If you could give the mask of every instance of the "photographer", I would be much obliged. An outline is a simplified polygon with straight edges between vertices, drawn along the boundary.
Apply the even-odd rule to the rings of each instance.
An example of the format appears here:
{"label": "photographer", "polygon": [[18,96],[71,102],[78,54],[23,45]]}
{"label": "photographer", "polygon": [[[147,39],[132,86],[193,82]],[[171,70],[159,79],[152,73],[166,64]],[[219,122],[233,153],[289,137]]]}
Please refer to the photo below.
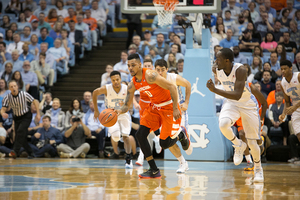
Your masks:
{"label": "photographer", "polygon": [[47,115],[46,115],[42,118],[43,122],[43,127],[38,129],[37,131],[32,138],[32,144],[29,145],[32,149],[35,157],[44,157],[42,156],[49,157],[55,157],[57,154],[56,146],[63,142],[63,138],[59,130],[53,127],[51,127],[51,117]]}
{"label": "photographer", "polygon": [[70,120],[71,126],[65,133],[65,137],[67,138],[67,144],[60,144],[57,148],[61,158],[76,158],[80,156],[80,157],[85,158],[90,148],[89,144],[85,142],[86,137],[91,137],[91,132],[87,126],[83,123],[81,119],[74,115],[73,115]]}

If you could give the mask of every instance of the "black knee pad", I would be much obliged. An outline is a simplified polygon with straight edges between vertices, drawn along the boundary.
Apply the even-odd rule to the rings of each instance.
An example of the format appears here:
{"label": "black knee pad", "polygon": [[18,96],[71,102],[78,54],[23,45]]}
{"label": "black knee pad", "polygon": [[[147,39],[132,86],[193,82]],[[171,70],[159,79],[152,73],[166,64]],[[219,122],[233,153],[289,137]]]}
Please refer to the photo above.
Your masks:
{"label": "black knee pad", "polygon": [[164,140],[160,139],[160,145],[163,149],[167,149],[172,146],[177,142],[177,137],[174,139],[172,139],[169,137]]}

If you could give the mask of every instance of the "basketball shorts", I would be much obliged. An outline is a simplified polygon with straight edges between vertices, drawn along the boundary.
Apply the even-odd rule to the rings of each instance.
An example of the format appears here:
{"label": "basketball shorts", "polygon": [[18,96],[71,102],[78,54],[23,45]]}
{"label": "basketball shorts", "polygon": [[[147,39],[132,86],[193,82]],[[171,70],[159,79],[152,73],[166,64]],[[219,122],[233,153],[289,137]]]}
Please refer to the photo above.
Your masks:
{"label": "basketball shorts", "polygon": [[297,110],[293,112],[291,116],[292,126],[294,130],[295,134],[296,134],[300,133],[300,109],[297,109]]}
{"label": "basketball shorts", "polygon": [[256,139],[256,140],[260,139],[260,116],[258,111],[258,107],[239,107],[237,106],[233,103],[226,101],[225,102],[222,108],[219,116],[219,120],[223,118],[229,118],[231,121],[231,126],[233,126],[237,120],[241,117],[241,120],[243,128],[245,132],[245,135],[247,139]]}
{"label": "basketball shorts", "polygon": [[[174,120],[173,115],[173,107],[172,103],[167,105],[160,107],[155,106],[152,104],[145,110],[141,118],[140,124],[149,128],[152,130],[156,130],[160,128],[161,128],[160,137],[160,139],[164,140],[170,137],[173,139],[177,137],[181,130],[181,125],[180,127],[181,122],[181,118]],[[178,107],[179,109],[179,104]]]}
{"label": "basketball shorts", "polygon": [[141,110],[140,108],[139,114],[140,112],[140,118],[142,116],[144,112],[149,106],[151,102],[150,101],[148,102],[141,100],[140,99],[139,103]]}
{"label": "basketball shorts", "polygon": [[[236,122],[237,127],[238,131],[238,132],[244,129],[243,126],[241,118],[239,118]],[[262,109],[261,107],[259,110],[259,117],[261,115]]]}
{"label": "basketball shorts", "polygon": [[128,112],[127,113],[121,114],[118,116],[118,120],[117,120],[116,124],[111,127],[108,128],[108,132],[109,136],[118,137],[124,136],[128,136],[130,135],[131,127],[131,118]]}

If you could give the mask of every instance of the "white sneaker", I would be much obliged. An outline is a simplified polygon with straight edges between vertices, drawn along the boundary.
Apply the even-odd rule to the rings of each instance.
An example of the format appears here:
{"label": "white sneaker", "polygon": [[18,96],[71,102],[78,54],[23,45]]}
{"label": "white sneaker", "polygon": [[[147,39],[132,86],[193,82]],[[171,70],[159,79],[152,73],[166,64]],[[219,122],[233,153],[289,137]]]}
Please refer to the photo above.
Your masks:
{"label": "white sneaker", "polygon": [[157,154],[160,154],[162,150],[161,145],[160,147],[159,137],[157,136],[156,135],[153,139],[153,140],[155,143],[155,149]]}
{"label": "white sneaker", "polygon": [[0,153],[0,158],[5,158],[6,154],[4,153]]}
{"label": "white sneaker", "polygon": [[257,169],[254,169],[254,177],[253,182],[264,182],[263,169],[261,168]]}
{"label": "white sneaker", "polygon": [[142,151],[140,151],[139,156],[136,162],[135,163],[136,165],[143,166],[144,157],[144,153],[143,155]]}
{"label": "white sneaker", "polygon": [[127,164],[125,161],[125,168],[128,169],[132,169],[133,167],[132,161],[131,159],[130,164]]}
{"label": "white sneaker", "polygon": [[241,141],[241,145],[239,146],[233,145],[234,149],[235,147],[234,158],[233,156],[234,163],[235,165],[239,165],[242,161],[243,160],[243,156],[244,152],[247,147],[247,144],[245,143],[241,140],[239,141]]}
{"label": "white sneaker", "polygon": [[179,169],[175,172],[180,173],[184,173],[189,170],[187,161],[185,161],[185,163],[180,164]]}

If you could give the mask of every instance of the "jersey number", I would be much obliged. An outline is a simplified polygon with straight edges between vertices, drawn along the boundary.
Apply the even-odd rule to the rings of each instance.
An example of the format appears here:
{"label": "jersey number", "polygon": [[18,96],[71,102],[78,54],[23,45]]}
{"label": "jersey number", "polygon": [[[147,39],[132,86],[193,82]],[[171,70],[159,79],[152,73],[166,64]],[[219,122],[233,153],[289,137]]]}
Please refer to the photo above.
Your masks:
{"label": "jersey number", "polygon": [[298,97],[298,95],[293,89],[292,94],[292,95]]}
{"label": "jersey number", "polygon": [[150,98],[154,96],[148,91],[144,91]]}
{"label": "jersey number", "polygon": [[233,91],[234,91],[233,87],[231,86],[229,86],[230,90]]}

